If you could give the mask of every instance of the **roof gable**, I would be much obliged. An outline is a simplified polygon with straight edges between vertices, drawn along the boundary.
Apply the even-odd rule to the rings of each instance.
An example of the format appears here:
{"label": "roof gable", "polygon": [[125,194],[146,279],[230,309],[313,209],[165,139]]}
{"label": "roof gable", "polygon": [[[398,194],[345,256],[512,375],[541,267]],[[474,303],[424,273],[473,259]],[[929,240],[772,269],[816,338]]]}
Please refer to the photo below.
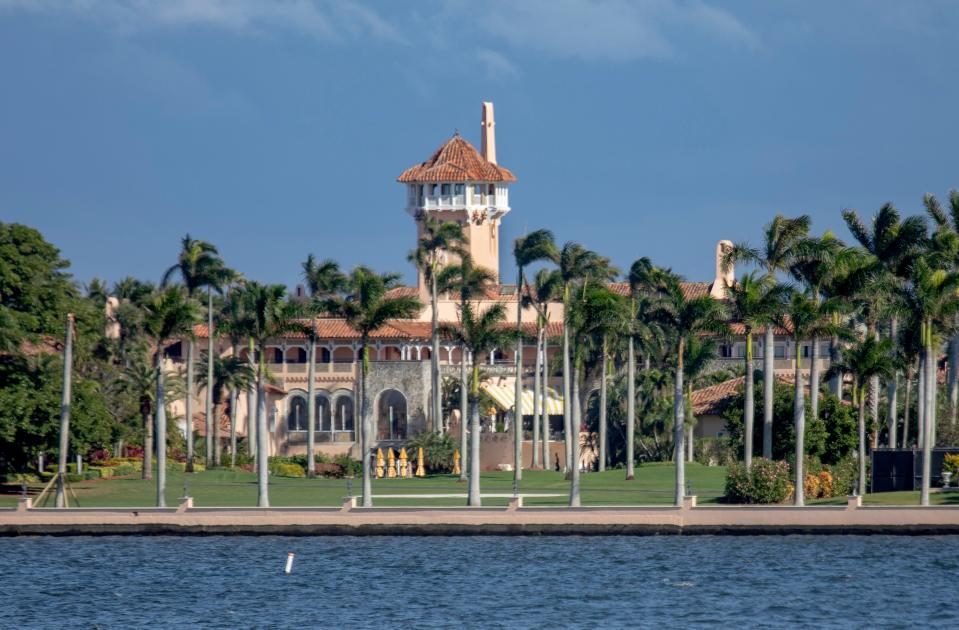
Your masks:
{"label": "roof gable", "polygon": [[516,177],[507,169],[484,159],[474,147],[457,133],[436,150],[428,160],[409,168],[400,175],[397,181],[402,183],[417,182],[431,183],[436,182],[458,182],[489,181],[516,182]]}

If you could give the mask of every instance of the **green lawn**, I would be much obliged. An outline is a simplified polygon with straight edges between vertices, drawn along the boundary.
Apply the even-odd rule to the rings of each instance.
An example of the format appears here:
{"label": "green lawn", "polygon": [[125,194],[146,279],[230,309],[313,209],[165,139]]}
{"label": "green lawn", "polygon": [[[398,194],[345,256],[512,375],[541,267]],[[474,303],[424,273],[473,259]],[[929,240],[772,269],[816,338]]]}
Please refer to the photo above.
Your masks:
{"label": "green lawn", "polygon": [[[673,465],[653,463],[638,467],[635,481],[625,482],[625,471],[617,470],[581,475],[583,505],[660,505],[673,503]],[[196,506],[254,506],[257,500],[256,479],[252,473],[215,470],[190,474],[170,472],[167,479],[167,505],[175,506],[182,495],[185,480]],[[141,507],[155,505],[155,482],[132,477],[72,483],[81,507]],[[270,477],[270,501],[272,506],[338,506],[348,493],[347,480]],[[436,494],[465,493],[468,487],[452,476],[437,475],[424,478],[374,480],[373,491],[375,495],[400,494]],[[566,505],[569,484],[560,473],[545,471],[524,471],[524,478],[520,485],[520,493],[561,494],[556,497],[528,498],[525,505]],[[693,490],[703,502],[713,502],[722,494],[726,468],[688,464],[686,473]],[[488,472],[481,475],[482,493],[513,494],[513,481],[511,472]],[[465,498],[416,498],[378,499],[376,505],[417,505],[434,506],[465,505]],[[0,495],[0,508],[16,505],[16,495]],[[508,498],[486,498],[483,505],[505,506]],[[361,480],[352,480],[352,492],[359,495]]]}
{"label": "green lawn", "polygon": [[[623,469],[581,475],[583,505],[670,505],[673,500],[674,467],[670,464],[650,463],[638,467],[634,481],[625,482]],[[186,480],[195,506],[254,506],[256,502],[256,479],[252,473],[215,470],[188,475],[180,472],[168,472],[167,505],[174,506],[178,504]],[[73,487],[81,507],[142,507],[155,505],[155,482],[132,477],[74,483]],[[346,480],[271,477],[270,498],[272,506],[335,506],[340,504],[348,489]],[[374,495],[466,493],[467,487],[452,476],[439,475],[423,478],[374,480]],[[525,471],[519,492],[558,494],[563,496],[525,499],[525,505],[566,505],[569,483],[561,474],[548,471]],[[714,503],[723,493],[725,468],[687,464],[687,474],[692,492],[698,496],[700,503]],[[463,498],[377,498],[375,504],[381,506],[458,506],[466,504]],[[512,472],[489,472],[481,474],[482,493],[513,494]],[[866,505],[918,505],[919,492],[894,492],[869,495],[864,499]],[[932,504],[959,505],[959,492],[932,493]],[[17,500],[16,494],[0,494],[0,507],[13,507]],[[505,506],[508,498],[485,498],[484,506]],[[816,504],[844,504],[844,497],[816,502]],[[359,494],[361,480],[352,480],[352,493]],[[52,497],[45,504],[52,507]]]}

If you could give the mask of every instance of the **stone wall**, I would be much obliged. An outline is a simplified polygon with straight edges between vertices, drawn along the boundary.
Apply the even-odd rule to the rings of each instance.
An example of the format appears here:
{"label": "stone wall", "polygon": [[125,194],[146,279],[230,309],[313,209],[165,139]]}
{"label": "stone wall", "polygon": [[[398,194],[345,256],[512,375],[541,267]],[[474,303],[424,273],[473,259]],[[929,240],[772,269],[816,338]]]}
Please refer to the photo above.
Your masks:
{"label": "stone wall", "polygon": [[408,435],[411,436],[429,428],[428,415],[430,396],[430,361],[384,361],[371,363],[371,369],[367,379],[373,422],[375,423],[377,416],[377,404],[380,393],[388,389],[395,389],[403,394],[407,401]]}

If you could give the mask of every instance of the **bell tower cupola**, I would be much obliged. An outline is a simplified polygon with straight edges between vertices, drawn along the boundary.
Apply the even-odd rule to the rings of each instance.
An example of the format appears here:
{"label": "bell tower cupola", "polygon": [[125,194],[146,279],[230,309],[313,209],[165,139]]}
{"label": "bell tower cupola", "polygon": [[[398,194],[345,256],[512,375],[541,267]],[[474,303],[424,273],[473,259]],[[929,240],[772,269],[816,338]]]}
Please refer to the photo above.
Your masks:
{"label": "bell tower cupola", "polygon": [[432,218],[438,221],[455,221],[461,225],[469,239],[468,249],[475,264],[490,269],[499,277],[499,227],[501,218],[510,211],[508,186],[517,179],[510,171],[497,163],[493,103],[485,101],[482,106],[480,151],[457,133],[440,146],[428,160],[409,168],[399,176],[398,181],[406,186],[406,210],[417,222],[417,242],[426,219]]}

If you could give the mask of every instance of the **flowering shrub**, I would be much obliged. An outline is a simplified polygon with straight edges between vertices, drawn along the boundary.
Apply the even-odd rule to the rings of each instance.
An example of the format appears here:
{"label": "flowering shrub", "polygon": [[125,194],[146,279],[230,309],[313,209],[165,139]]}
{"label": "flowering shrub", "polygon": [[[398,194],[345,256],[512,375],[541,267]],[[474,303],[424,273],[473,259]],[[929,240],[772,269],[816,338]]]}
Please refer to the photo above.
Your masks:
{"label": "flowering shrub", "polygon": [[827,470],[823,470],[818,474],[819,484],[819,497],[826,498],[835,496],[835,487],[832,474]]}
{"label": "flowering shrub", "polygon": [[302,466],[292,463],[279,463],[271,466],[270,471],[273,475],[284,477],[295,477],[300,478],[305,477],[305,472]]}
{"label": "flowering shrub", "polygon": [[138,458],[142,459],[144,454],[144,450],[142,446],[131,445],[124,446],[122,456],[128,458]]}
{"label": "flowering shrub", "polygon": [[815,499],[821,497],[821,485],[819,475],[807,474],[804,479],[804,498]]}
{"label": "flowering shrub", "polygon": [[738,463],[730,466],[727,473],[725,497],[728,502],[735,503],[762,504],[780,503],[787,499],[793,491],[793,487],[789,479],[790,470],[787,461],[772,461],[761,458],[755,458],[750,469]]}
{"label": "flowering shrub", "polygon": [[948,453],[944,455],[944,459],[942,467],[942,472],[950,472],[955,476],[959,471],[959,453]]}
{"label": "flowering shrub", "polygon": [[89,459],[92,464],[101,464],[107,462],[111,457],[110,449],[102,448],[94,451],[89,455]]}

